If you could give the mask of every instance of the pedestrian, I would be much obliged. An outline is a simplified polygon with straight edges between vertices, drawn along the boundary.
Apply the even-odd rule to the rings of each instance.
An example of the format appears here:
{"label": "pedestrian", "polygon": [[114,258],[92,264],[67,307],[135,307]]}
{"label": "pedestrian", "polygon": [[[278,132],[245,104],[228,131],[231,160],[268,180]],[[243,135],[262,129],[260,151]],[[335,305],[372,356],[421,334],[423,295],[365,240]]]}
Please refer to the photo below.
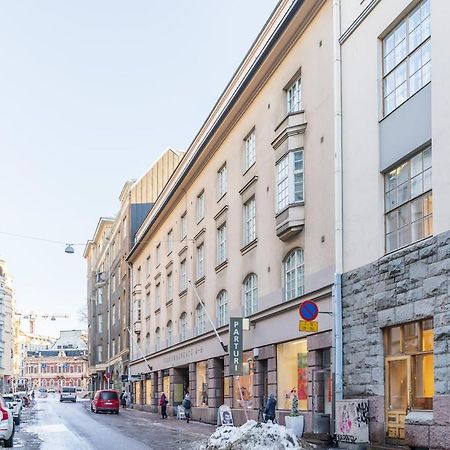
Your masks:
{"label": "pedestrian", "polygon": [[125,390],[123,390],[120,396],[120,398],[121,404],[123,409],[126,409],[127,401],[128,396]]}
{"label": "pedestrian", "polygon": [[162,392],[159,403],[161,407],[161,413],[162,419],[166,419],[168,417],[167,414],[167,407],[168,401],[166,397],[164,392]]}
{"label": "pedestrian", "polygon": [[275,411],[277,402],[274,394],[270,392],[266,405],[264,412],[265,417],[264,418],[264,422],[266,422],[269,420],[273,421],[271,422],[273,423],[275,419]]}
{"label": "pedestrian", "polygon": [[187,423],[189,423],[191,416],[191,410],[192,404],[190,395],[187,393],[182,403],[183,409],[184,407],[185,415]]}

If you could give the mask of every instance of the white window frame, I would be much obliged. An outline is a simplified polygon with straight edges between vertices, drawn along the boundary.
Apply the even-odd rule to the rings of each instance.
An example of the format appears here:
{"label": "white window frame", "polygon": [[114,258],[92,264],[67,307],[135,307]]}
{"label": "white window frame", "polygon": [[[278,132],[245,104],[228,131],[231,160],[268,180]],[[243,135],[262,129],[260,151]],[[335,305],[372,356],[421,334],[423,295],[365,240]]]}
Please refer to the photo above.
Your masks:
{"label": "white window frame", "polygon": [[302,92],[301,75],[286,89],[286,99],[287,113],[290,114],[298,112],[302,110]]}
{"label": "white window frame", "polygon": [[244,221],[243,228],[243,242],[245,246],[250,243],[256,239],[256,200],[254,196],[253,196],[244,203],[243,208],[243,217]]}
{"label": "white window frame", "polygon": [[116,306],[114,303],[112,306],[112,310],[111,314],[112,318],[112,325],[115,325],[116,321]]}
{"label": "white window frame", "polygon": [[156,267],[158,267],[160,265],[161,261],[161,245],[159,242],[156,247]]}
{"label": "white window frame", "polygon": [[187,212],[186,212],[181,216],[180,223],[180,234],[181,240],[185,239],[187,236]]}
{"label": "white window frame", "polygon": [[161,304],[161,284],[159,281],[155,286],[155,309],[156,309],[160,308]]}
{"label": "white window frame", "polygon": [[97,345],[97,360],[99,363],[103,362],[103,349],[102,345]]}
{"label": "white window frame", "polygon": [[221,290],[216,299],[216,315],[217,327],[221,327],[226,325],[228,321],[228,294],[226,290]]}
{"label": "white window frame", "polygon": [[142,317],[142,303],[140,299],[137,299],[135,304],[136,306],[136,321],[141,321]]}
{"label": "white window frame", "polygon": [[[388,115],[423,87],[431,81],[431,17],[429,0],[424,0],[397,25],[383,40],[382,46],[383,68],[383,112],[384,116]],[[414,88],[411,82],[415,76],[420,76],[420,83]],[[420,65],[413,66],[420,58]],[[419,35],[418,41],[413,39]],[[390,104],[388,96],[393,100]],[[397,84],[400,79],[401,83]]]}
{"label": "white window frame", "polygon": [[187,260],[185,259],[180,262],[180,284],[179,288],[180,292],[185,291],[187,288]]}
{"label": "white window frame", "polygon": [[150,277],[151,273],[151,257],[149,254],[146,259],[146,266],[147,278]]}
{"label": "white window frame", "polygon": [[103,301],[103,288],[99,288],[97,291],[97,305],[102,305]]}
{"label": "white window frame", "polygon": [[245,138],[244,147],[244,172],[245,172],[256,163],[256,138],[255,129]]}
{"label": "white window frame", "polygon": [[204,263],[205,251],[204,243],[202,243],[197,246],[196,263],[196,271],[197,279],[200,279],[205,276],[205,267]]}
{"label": "white window frame", "polygon": [[219,199],[227,193],[227,165],[225,164],[218,170],[217,181],[217,195],[218,199]]}
{"label": "white window frame", "polygon": [[220,225],[217,229],[217,265],[219,265],[223,263],[227,260],[227,226],[225,221],[224,223]]}
{"label": "white window frame", "polygon": [[288,254],[283,264],[284,274],[284,279],[285,301],[288,301],[298,297],[304,294],[304,251],[300,248],[296,248]]}
{"label": "white window frame", "polygon": [[251,315],[256,313],[258,309],[258,298],[257,277],[255,273],[251,273],[244,279],[243,286],[243,296],[244,316],[247,317]]}
{"label": "white window frame", "polygon": [[167,275],[167,301],[169,301],[173,300],[173,277],[172,272],[169,272]]}
{"label": "white window frame", "polygon": [[170,254],[173,250],[173,230],[171,229],[167,234],[167,254]]}
{"label": "white window frame", "polygon": [[196,308],[195,313],[195,328],[196,334],[197,336],[202,334],[205,333],[206,329],[206,317],[205,310],[201,303],[199,303]]}
{"label": "white window frame", "polygon": [[166,346],[168,347],[172,346],[173,342],[173,324],[171,320],[168,321],[166,328]]}
{"label": "white window frame", "polygon": [[101,314],[100,313],[97,317],[97,331],[98,333],[102,333],[103,331],[103,315]]}
{"label": "white window frame", "polygon": [[160,327],[157,327],[155,331],[155,351],[157,352],[161,350],[161,334]]}
{"label": "white window frame", "polygon": [[196,213],[197,223],[201,221],[204,217],[205,213],[205,192],[203,191],[197,196]]}
{"label": "white window frame", "polygon": [[188,323],[187,318],[187,314],[188,313],[184,312],[180,315],[180,342],[185,341],[187,338]]}
{"label": "white window frame", "polygon": [[303,148],[298,148],[290,151],[281,158],[278,161],[276,165],[276,208],[277,214],[292,204],[304,202],[304,152]]}

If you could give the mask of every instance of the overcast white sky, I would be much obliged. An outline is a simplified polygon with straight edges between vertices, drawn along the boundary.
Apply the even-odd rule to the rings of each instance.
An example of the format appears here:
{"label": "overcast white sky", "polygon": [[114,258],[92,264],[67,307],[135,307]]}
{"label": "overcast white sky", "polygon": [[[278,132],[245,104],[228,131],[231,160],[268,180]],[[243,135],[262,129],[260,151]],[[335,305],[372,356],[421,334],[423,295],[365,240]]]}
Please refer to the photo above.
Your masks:
{"label": "overcast white sky", "polygon": [[[99,216],[113,215],[119,207],[118,196],[126,179],[139,177],[165,148],[186,149],[275,6],[277,0],[192,0],[160,1],[143,0],[13,1],[3,1],[0,8],[0,231],[35,236],[52,240],[83,243],[92,236]],[[73,314],[73,319],[53,322],[42,320],[37,322],[37,332],[56,335],[59,329],[81,328],[81,324],[75,316],[86,300],[86,279],[83,246],[78,246],[74,255],[64,254],[64,246],[8,236],[0,233],[0,257],[7,260],[16,287],[18,308],[43,313]]]}

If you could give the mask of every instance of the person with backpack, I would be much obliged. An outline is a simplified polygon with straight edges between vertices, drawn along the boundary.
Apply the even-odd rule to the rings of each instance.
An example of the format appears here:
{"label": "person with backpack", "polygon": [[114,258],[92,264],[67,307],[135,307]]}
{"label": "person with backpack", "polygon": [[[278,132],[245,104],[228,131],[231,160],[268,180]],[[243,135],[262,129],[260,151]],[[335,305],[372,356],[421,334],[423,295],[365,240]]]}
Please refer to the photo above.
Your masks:
{"label": "person with backpack", "polygon": [[191,415],[191,411],[192,405],[191,398],[189,394],[190,393],[187,393],[182,403],[183,409],[184,407],[185,415],[187,423],[189,423]]}
{"label": "person with backpack", "polygon": [[125,390],[121,392],[120,399],[120,400],[122,408],[125,409],[127,404],[127,400],[128,396]]}

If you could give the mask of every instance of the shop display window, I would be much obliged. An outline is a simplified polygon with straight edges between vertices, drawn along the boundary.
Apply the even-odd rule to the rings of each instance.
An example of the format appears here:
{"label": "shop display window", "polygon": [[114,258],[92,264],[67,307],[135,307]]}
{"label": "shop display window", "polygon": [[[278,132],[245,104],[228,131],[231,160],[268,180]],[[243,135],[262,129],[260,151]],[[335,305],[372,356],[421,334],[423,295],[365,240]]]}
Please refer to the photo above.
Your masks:
{"label": "shop display window", "polygon": [[[244,408],[245,405],[248,408],[254,408],[255,406],[253,400],[253,389],[254,375],[252,370],[250,373],[239,377],[234,377],[233,384],[233,408]],[[253,354],[252,351],[243,353],[243,361],[245,362],[253,358]]]}
{"label": "shop display window", "polygon": [[207,372],[207,361],[203,361],[196,364],[196,402],[197,406],[208,406],[208,395]]}
{"label": "shop display window", "polygon": [[146,392],[145,403],[147,405],[151,405],[152,395],[152,383],[151,379],[147,379],[145,383],[146,383],[145,390],[146,388]]}

